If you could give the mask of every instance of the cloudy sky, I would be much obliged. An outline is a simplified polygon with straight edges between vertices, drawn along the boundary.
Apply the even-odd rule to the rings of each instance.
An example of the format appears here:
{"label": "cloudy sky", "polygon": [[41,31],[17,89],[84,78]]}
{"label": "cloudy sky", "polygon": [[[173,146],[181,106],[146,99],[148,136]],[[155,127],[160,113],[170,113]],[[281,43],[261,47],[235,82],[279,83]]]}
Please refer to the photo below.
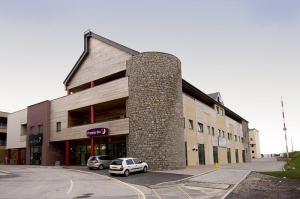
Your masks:
{"label": "cloudy sky", "polygon": [[299,114],[300,56],[300,1],[262,0],[196,1],[135,1],[131,0],[107,1],[94,0],[70,1],[53,0],[45,1],[32,0],[22,1],[11,0],[0,2],[0,109],[12,112],[41,101],[58,97],[66,94],[63,85],[63,80],[71,69],[83,50],[83,32],[89,28],[96,33],[139,51],[161,51],[173,54],[180,58],[182,62],[183,77],[206,93],[220,91],[226,106],[238,113],[249,121],[251,128],[257,128],[260,132],[262,153],[280,152],[284,150],[284,135],[282,129],[280,99],[283,95],[285,104],[289,143],[291,148],[291,136],[294,142],[294,149],[300,150]]}

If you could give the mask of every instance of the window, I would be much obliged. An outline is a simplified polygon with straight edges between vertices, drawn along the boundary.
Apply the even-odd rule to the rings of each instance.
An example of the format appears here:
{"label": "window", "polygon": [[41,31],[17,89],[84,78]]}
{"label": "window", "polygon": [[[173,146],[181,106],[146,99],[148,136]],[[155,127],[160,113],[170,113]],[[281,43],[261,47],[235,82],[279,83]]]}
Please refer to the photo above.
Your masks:
{"label": "window", "polygon": [[202,132],[203,134],[203,124],[198,122],[198,132]]}
{"label": "window", "polygon": [[244,142],[244,138],[242,136],[241,141],[243,144]]}
{"label": "window", "polygon": [[189,120],[189,129],[193,129],[193,120]]}
{"label": "window", "polygon": [[222,133],[223,137],[225,137],[225,132],[223,130]]}
{"label": "window", "polygon": [[208,132],[209,135],[211,132],[210,133],[211,129],[210,131],[210,126],[207,126]]}
{"label": "window", "polygon": [[212,135],[214,136],[215,135],[214,128],[213,126],[211,130],[212,130]]}
{"label": "window", "polygon": [[134,163],[137,164],[141,164],[142,162],[138,159],[133,159]]}
{"label": "window", "polygon": [[129,165],[135,164],[134,163],[132,159],[128,159],[127,161],[126,159],[126,164]]}
{"label": "window", "polygon": [[41,134],[43,133],[43,125],[38,125],[38,133]]}
{"label": "window", "polygon": [[236,142],[237,140],[237,135],[234,135],[235,139]]}
{"label": "window", "polygon": [[218,136],[221,137],[221,131],[222,130],[218,129]]}
{"label": "window", "polygon": [[224,115],[223,110],[222,108],[221,110],[221,115],[223,116]]}
{"label": "window", "polygon": [[26,135],[27,133],[27,124],[22,124],[21,127],[21,135]]}
{"label": "window", "polygon": [[228,133],[228,140],[230,140],[230,133]]}
{"label": "window", "polygon": [[56,132],[60,132],[61,130],[61,122],[57,122],[56,125]]}
{"label": "window", "polygon": [[250,138],[250,141],[253,141],[253,138]]}
{"label": "window", "polygon": [[185,118],[183,118],[183,126],[185,129]]}
{"label": "window", "polygon": [[253,153],[254,153],[253,149],[252,152]]}
{"label": "window", "polygon": [[242,137],[238,136],[239,142],[241,142],[241,138]]}
{"label": "window", "polygon": [[219,107],[217,105],[216,107],[218,115],[220,112]]}
{"label": "window", "polygon": [[34,134],[35,128],[36,127],[32,126],[30,128],[30,134]]}

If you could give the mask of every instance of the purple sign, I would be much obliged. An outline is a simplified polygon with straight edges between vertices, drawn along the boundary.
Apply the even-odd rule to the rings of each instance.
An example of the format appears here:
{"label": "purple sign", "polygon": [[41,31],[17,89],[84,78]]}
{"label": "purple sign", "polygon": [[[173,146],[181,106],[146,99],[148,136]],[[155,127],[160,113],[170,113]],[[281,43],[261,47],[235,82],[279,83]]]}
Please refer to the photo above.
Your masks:
{"label": "purple sign", "polygon": [[109,129],[107,128],[95,128],[93,129],[87,130],[86,134],[88,137],[99,136],[103,136],[108,135]]}

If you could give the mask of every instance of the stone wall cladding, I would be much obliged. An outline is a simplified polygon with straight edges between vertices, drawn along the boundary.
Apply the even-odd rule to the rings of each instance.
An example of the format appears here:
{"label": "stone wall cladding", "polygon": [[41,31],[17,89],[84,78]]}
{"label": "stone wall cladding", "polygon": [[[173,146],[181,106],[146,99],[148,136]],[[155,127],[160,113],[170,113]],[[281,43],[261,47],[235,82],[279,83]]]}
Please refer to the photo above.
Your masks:
{"label": "stone wall cladding", "polygon": [[133,56],[127,63],[127,75],[129,78],[129,97],[127,103],[127,117],[129,117],[129,133],[127,143],[128,156],[137,157],[148,163],[150,168],[156,170],[174,169],[185,168],[184,138],[183,115],[182,88],[181,63],[179,59],[172,55],[164,53],[154,52],[146,52]]}

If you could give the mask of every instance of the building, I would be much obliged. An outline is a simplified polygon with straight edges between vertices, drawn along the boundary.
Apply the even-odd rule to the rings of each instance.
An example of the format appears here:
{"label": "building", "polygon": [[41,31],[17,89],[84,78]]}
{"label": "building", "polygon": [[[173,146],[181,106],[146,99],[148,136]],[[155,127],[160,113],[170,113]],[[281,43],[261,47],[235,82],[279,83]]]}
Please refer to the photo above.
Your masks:
{"label": "building", "polygon": [[252,160],[253,159],[261,158],[260,145],[259,135],[259,131],[254,128],[253,129],[249,129],[250,146],[251,156]]}
{"label": "building", "polygon": [[0,164],[4,164],[6,163],[5,158],[8,155],[6,149],[7,130],[7,117],[8,113],[6,112],[1,112],[0,110]]}
{"label": "building", "polygon": [[54,165],[58,161],[67,165],[85,165],[88,157],[95,154],[106,154],[116,158],[124,156],[134,156],[148,162],[152,169],[172,169],[183,168],[187,165],[212,164],[217,161],[223,164],[250,161],[248,122],[240,116],[224,106],[219,93],[208,96],[181,78],[181,61],[173,55],[157,52],[147,52],[141,53],[100,36],[92,32],[85,32],[84,37],[84,51],[64,81],[67,95],[60,98],[32,105],[23,110],[10,114],[8,118],[8,148],[26,151],[26,164]]}

